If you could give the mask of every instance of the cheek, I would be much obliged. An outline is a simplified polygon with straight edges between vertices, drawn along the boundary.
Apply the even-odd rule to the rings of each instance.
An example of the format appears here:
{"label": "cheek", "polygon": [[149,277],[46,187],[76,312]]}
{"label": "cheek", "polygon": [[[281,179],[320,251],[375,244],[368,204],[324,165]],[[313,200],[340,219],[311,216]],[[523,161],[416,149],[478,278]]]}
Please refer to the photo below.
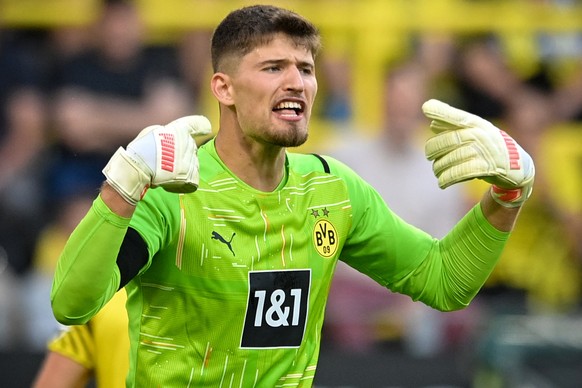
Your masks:
{"label": "cheek", "polygon": [[246,93],[243,95],[239,95],[235,101],[235,105],[237,112],[241,115],[249,117],[255,116],[258,108],[261,104],[255,94],[251,91],[250,93]]}
{"label": "cheek", "polygon": [[313,101],[315,98],[317,94],[318,90],[318,84],[315,78],[314,78],[312,82],[308,83],[309,84],[309,88],[308,88],[311,92],[311,100]]}
{"label": "cheek", "polygon": [[239,95],[238,104],[244,105],[248,109],[252,110],[256,110],[263,106],[268,106],[270,102],[267,98],[264,92],[259,88],[253,87],[253,85],[250,85],[245,88],[244,92]]}

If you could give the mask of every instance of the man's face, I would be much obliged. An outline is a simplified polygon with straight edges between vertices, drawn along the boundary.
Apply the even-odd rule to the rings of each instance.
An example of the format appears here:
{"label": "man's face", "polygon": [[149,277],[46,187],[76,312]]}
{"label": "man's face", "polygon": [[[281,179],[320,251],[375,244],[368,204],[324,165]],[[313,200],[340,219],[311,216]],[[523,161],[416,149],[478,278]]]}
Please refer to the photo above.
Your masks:
{"label": "man's face", "polygon": [[317,81],[315,76],[314,59],[309,50],[302,46],[295,45],[292,40],[284,35],[278,34],[268,44],[258,47],[244,56],[231,76],[233,101],[239,124],[244,134],[257,142],[284,147],[293,147],[301,145],[308,139],[308,125],[315,96],[317,92]]}

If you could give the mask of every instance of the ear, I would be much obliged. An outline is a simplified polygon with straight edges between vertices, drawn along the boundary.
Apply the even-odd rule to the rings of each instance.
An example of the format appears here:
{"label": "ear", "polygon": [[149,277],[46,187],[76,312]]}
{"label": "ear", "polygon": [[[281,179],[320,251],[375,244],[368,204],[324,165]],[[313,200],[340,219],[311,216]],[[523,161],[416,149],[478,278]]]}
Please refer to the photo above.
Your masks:
{"label": "ear", "polygon": [[213,94],[220,104],[227,106],[232,106],[234,103],[232,93],[230,78],[227,74],[219,72],[214,73],[211,79],[211,89]]}

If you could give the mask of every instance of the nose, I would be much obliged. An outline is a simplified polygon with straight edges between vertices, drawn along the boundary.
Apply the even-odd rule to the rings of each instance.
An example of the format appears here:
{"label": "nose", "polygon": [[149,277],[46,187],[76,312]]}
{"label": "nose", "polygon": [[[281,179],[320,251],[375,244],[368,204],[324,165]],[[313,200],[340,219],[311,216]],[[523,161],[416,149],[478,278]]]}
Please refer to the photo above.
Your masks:
{"label": "nose", "polygon": [[302,92],[305,87],[304,79],[303,78],[303,74],[299,68],[295,66],[291,66],[286,70],[285,86],[285,90],[292,91],[297,91]]}

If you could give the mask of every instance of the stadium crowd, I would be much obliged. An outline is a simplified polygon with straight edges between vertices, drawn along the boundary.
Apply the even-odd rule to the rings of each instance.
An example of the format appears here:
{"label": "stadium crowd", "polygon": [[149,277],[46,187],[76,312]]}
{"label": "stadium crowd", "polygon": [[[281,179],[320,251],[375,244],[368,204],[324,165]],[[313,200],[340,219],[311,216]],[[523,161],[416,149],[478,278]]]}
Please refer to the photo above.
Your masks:
{"label": "stadium crowd", "polygon": [[[378,189],[388,203],[408,221],[440,237],[456,221],[482,189],[478,183],[471,182],[440,191],[422,148],[429,127],[419,107],[427,98],[437,98],[490,120],[512,135],[535,158],[538,168],[535,188],[497,268],[476,301],[467,310],[452,314],[436,313],[377,286],[347,267],[339,267],[330,295],[327,325],[324,329],[326,347],[361,352],[381,351],[389,345],[423,358],[445,352],[464,350],[478,339],[494,317],[503,314],[574,314],[580,311],[582,296],[582,204],[577,189],[582,188],[582,71],[582,31],[578,34],[540,34],[535,38],[536,61],[518,62],[501,35],[489,34],[410,36],[406,52],[386,61],[382,127],[362,129],[352,122],[350,102],[350,58],[322,54],[323,104],[319,111],[320,119],[338,127],[329,134],[334,140],[310,145],[319,153],[332,155],[346,162]],[[209,30],[184,31],[169,44],[148,43],[144,23],[131,1],[108,1],[93,26],[52,28],[0,28],[0,349],[26,348],[44,353],[48,341],[61,330],[50,309],[49,293],[56,261],[70,232],[85,213],[103,181],[101,169],[119,146],[127,144],[143,127],[193,113],[202,114],[206,75],[210,72]],[[422,202],[428,192],[439,200]]]}

